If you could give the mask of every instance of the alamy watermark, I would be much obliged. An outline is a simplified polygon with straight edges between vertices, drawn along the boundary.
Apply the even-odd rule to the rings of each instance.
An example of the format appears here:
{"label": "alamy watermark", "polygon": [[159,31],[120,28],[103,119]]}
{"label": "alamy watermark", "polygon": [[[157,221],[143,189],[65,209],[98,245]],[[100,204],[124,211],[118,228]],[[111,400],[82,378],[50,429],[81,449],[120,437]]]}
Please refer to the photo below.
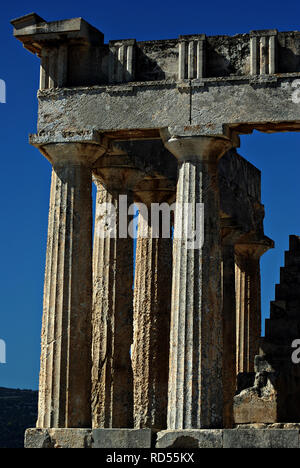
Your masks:
{"label": "alamy watermark", "polygon": [[6,344],[4,340],[0,339],[0,364],[6,364]]}
{"label": "alamy watermark", "polygon": [[300,364],[300,339],[297,339],[293,341],[292,346],[295,350],[292,354],[292,362],[295,364]]}
{"label": "alamy watermark", "polygon": [[6,102],[6,84],[4,80],[0,79],[0,103],[5,104]]}
{"label": "alamy watermark", "polygon": [[294,90],[293,90],[292,94],[292,98],[291,98],[293,103],[298,104],[300,103],[300,79],[297,79],[293,81],[291,85]]}
{"label": "alamy watermark", "polygon": [[[138,210],[139,214],[145,221],[145,223],[140,223],[138,234],[139,238],[169,238],[173,237],[174,240],[183,240],[187,249],[199,249],[203,247],[204,239],[204,204],[200,203],[183,203],[177,202],[170,205],[167,203],[152,203],[150,207],[142,203],[138,203]],[[129,218],[134,216],[136,212],[136,204],[127,205],[127,195],[120,195],[118,203],[118,211],[113,203],[104,203],[97,205],[96,229],[95,233],[98,238],[125,238],[129,237],[133,238],[137,238],[136,224],[133,218],[130,222]],[[174,232],[172,230],[172,220],[174,216],[176,220]]]}

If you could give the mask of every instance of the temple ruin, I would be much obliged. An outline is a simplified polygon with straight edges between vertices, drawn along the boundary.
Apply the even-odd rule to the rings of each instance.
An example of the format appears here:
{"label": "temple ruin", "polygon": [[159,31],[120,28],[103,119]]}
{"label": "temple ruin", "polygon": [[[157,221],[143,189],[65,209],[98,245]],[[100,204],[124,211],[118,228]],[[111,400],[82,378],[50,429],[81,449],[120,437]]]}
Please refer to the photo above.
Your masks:
{"label": "temple ruin", "polygon": [[[239,135],[259,132],[300,131],[300,106],[297,92],[300,85],[300,32],[256,31],[231,37],[200,34],[165,40],[137,42],[133,39],[104,42],[104,34],[81,18],[48,22],[34,13],[12,21],[15,36],[25,48],[40,58],[38,130],[29,140],[52,164],[52,173],[44,296],[38,426],[26,432],[25,447],[165,448],[170,447],[299,447],[300,415],[300,367],[292,362],[292,341],[300,337],[300,238],[291,235],[289,249],[266,327],[266,336],[261,339],[260,257],[275,244],[264,232],[260,172],[239,154]],[[142,210],[157,204],[174,205],[176,212],[170,215],[170,236],[164,236]],[[134,273],[132,236],[121,234],[121,219],[125,212],[132,217],[133,202],[139,209]],[[197,225],[197,205],[202,205],[203,244],[190,249],[187,227]],[[114,235],[102,236],[104,204],[112,206],[115,217]],[[92,183],[97,187],[96,212],[93,220]],[[186,211],[181,208],[187,204],[193,209]]]}

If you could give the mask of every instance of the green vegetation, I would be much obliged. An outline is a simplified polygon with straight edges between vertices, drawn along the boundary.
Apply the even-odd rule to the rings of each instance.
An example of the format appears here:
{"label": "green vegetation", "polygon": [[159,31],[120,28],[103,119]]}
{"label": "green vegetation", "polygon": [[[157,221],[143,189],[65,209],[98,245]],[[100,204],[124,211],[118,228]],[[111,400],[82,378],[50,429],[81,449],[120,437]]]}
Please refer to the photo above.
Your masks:
{"label": "green vegetation", "polygon": [[37,418],[38,391],[9,389],[0,387],[0,448],[23,448],[24,442],[24,433],[27,428],[35,426]]}

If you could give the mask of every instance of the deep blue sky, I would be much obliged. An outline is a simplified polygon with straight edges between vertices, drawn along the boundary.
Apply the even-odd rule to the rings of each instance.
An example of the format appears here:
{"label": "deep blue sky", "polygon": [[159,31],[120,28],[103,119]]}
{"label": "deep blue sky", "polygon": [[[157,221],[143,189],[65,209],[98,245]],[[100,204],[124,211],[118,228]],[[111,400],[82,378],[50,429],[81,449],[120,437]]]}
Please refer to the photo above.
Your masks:
{"label": "deep blue sky", "polygon": [[[36,93],[38,86],[39,60],[21,47],[23,46],[12,37],[11,19],[34,11],[48,21],[81,16],[105,33],[105,40],[136,37],[139,41],[163,38],[176,38],[180,34],[206,33],[207,35],[244,33],[254,29],[276,28],[280,30],[299,30],[300,4],[290,0],[282,1],[253,1],[244,3],[240,1],[199,1],[180,2],[175,0],[153,1],[149,2],[116,0],[109,2],[69,0],[65,2],[53,0],[48,4],[38,1],[13,1],[1,3],[0,36],[0,78],[7,82],[7,104],[0,104],[0,160],[2,179],[0,186],[1,211],[0,250],[1,265],[0,274],[0,338],[7,341],[7,365],[0,365],[0,386],[27,388],[37,388],[38,382],[39,355],[43,284],[50,176],[50,165],[36,150],[28,145],[28,134],[36,130],[37,104]],[[279,268],[283,263],[283,251],[288,248],[288,234],[300,234],[300,218],[298,206],[300,197],[300,134],[267,135],[256,133],[250,136],[242,137],[240,153],[262,171],[262,198],[266,208],[265,233],[276,241],[276,248],[265,255],[262,264],[262,304],[264,316],[269,313],[269,302],[274,296],[274,285],[279,277]]]}

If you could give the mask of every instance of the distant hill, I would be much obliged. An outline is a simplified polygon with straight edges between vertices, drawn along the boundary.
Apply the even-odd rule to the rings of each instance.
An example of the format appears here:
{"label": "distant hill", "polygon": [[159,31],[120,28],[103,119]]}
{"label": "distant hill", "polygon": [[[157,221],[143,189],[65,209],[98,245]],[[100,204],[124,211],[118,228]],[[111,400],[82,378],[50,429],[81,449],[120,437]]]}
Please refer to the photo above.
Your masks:
{"label": "distant hill", "polygon": [[23,448],[24,444],[24,434],[26,428],[35,427],[37,418],[38,391],[9,389],[0,387],[0,448]]}

